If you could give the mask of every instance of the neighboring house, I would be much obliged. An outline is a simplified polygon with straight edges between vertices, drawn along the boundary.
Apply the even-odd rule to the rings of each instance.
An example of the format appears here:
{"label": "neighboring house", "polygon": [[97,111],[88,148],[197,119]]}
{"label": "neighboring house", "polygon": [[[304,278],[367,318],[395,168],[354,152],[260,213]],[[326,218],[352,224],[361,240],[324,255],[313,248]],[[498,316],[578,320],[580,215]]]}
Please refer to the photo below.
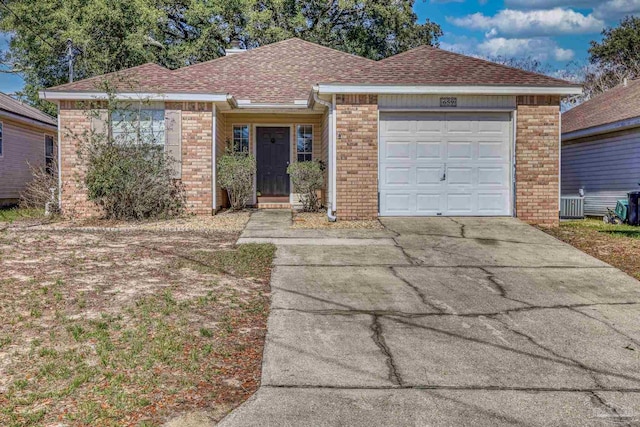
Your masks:
{"label": "neighboring house", "polygon": [[584,191],[584,207],[585,215],[598,216],[604,215],[608,208],[614,208],[618,199],[626,198],[629,191],[640,190],[640,95],[640,79],[618,86],[562,114],[561,188],[563,196],[572,196]]}
{"label": "neighboring house", "polygon": [[119,98],[153,100],[154,117],[158,117],[157,129],[165,129],[166,149],[178,154],[182,163],[177,174],[185,185],[189,212],[207,215],[226,205],[226,196],[216,181],[216,159],[224,153],[228,141],[257,155],[256,195],[253,201],[260,207],[288,206],[296,202],[286,170],[291,161],[321,159],[327,166],[323,203],[340,219],[371,219],[380,216],[515,216],[536,224],[557,225],[559,213],[559,157],[560,97],[582,92],[576,84],[425,46],[376,62],[294,38],[247,51],[233,50],[232,55],[172,71],[151,63],[112,74],[50,88],[41,93],[41,98],[58,103],[61,124],[62,168],[62,211],[79,216],[96,212],[73,176],[80,172],[74,139],[67,137],[65,129],[84,131],[107,126],[105,112],[94,114],[103,120],[91,120],[84,110],[87,101],[106,97],[97,87],[107,78],[118,89]]}
{"label": "neighboring house", "polygon": [[21,193],[33,177],[29,165],[36,167],[52,165],[57,154],[57,120],[35,108],[26,105],[0,92],[0,205],[9,205],[18,202]]}

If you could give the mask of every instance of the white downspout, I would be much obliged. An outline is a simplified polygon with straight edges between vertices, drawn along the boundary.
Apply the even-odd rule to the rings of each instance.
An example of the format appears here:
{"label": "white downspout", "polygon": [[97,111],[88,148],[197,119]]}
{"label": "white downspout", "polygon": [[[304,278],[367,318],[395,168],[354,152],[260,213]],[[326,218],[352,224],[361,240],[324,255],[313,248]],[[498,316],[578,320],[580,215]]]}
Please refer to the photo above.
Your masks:
{"label": "white downspout", "polygon": [[59,100],[57,103],[58,108],[57,127],[58,140],[57,147],[57,153],[58,161],[57,159],[58,175],[58,211],[62,214],[62,191],[63,187],[62,182],[62,140],[61,133],[62,135],[61,122],[61,103]]}
{"label": "white downspout", "polygon": [[328,182],[331,192],[331,206],[327,208],[327,217],[330,222],[334,222],[338,219],[335,214],[336,208],[336,174],[335,167],[336,163],[335,148],[335,94],[333,103],[320,99],[316,90],[313,90],[313,97],[314,101],[328,108],[329,131],[328,138],[328,169],[329,173]]}
{"label": "white downspout", "polygon": [[217,147],[217,111],[216,104],[212,102],[212,214],[215,215],[217,207],[217,176],[216,167],[217,155],[216,151]]}

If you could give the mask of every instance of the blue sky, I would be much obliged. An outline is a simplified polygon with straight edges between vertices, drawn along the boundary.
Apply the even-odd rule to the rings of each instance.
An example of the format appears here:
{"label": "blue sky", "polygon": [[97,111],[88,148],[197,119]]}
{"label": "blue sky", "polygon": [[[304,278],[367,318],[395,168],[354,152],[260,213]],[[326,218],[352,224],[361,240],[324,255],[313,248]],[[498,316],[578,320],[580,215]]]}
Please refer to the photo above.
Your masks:
{"label": "blue sky", "polygon": [[[554,69],[563,70],[570,61],[585,62],[590,40],[599,40],[602,27],[616,25],[622,17],[628,14],[640,14],[640,0],[416,0],[415,9],[422,23],[427,18],[441,25],[445,35],[439,40],[442,48],[462,53],[486,57],[498,56],[515,57],[529,56],[549,64]],[[22,78],[15,75],[0,73],[0,91],[11,94],[23,86]],[[0,37],[0,49],[6,49],[6,38]]]}
{"label": "blue sky", "polygon": [[421,21],[427,18],[440,24],[445,34],[439,41],[442,48],[463,53],[487,57],[498,56],[514,57],[529,56],[549,64],[553,69],[562,69],[571,61],[585,63],[588,56],[587,50],[591,40],[601,40],[600,33],[603,27],[616,25],[624,15],[640,13],[640,0],[416,0],[415,9]]}

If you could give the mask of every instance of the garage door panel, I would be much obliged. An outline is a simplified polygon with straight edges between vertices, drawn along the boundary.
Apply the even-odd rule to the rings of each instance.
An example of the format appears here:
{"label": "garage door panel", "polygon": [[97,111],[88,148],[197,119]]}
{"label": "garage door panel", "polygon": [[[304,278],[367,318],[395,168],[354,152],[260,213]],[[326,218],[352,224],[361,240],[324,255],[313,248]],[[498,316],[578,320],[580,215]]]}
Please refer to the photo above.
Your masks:
{"label": "garage door panel", "polygon": [[438,160],[442,158],[443,154],[443,149],[441,141],[438,140],[434,141],[417,140],[415,143],[416,145],[416,159],[421,160]]}
{"label": "garage door panel", "polygon": [[500,161],[509,162],[509,157],[508,159],[509,152],[508,148],[509,147],[505,148],[504,143],[501,141],[490,140],[492,141],[478,141],[477,145],[478,147],[478,160]]}
{"label": "garage door panel", "polygon": [[509,176],[509,171],[504,167],[478,167],[477,182],[478,187],[489,186],[501,186],[508,180]]}
{"label": "garage door panel", "polygon": [[472,186],[474,179],[473,167],[447,167],[447,184],[452,185],[465,185]]}
{"label": "garage door panel", "polygon": [[501,113],[393,113],[392,127],[387,122],[388,113],[381,116],[380,157],[380,214],[389,216],[434,215],[466,216],[477,215],[511,215],[511,179],[510,115]]}
{"label": "garage door panel", "polygon": [[411,185],[414,181],[412,178],[412,168],[408,167],[387,167],[385,170],[385,184],[394,185]]}
{"label": "garage door panel", "polygon": [[437,166],[433,167],[416,167],[416,182],[417,186],[434,185],[440,187],[442,182],[441,180],[443,173],[443,168]]}
{"label": "garage door panel", "polygon": [[421,215],[436,215],[440,212],[442,212],[442,193],[420,193],[416,195],[416,214]]}
{"label": "garage door panel", "polygon": [[402,160],[407,161],[412,159],[415,145],[411,140],[387,140],[385,145],[384,158],[388,160]]}
{"label": "garage door panel", "polygon": [[472,159],[473,155],[473,145],[474,145],[472,141],[449,141],[447,144],[447,160],[468,160]]}

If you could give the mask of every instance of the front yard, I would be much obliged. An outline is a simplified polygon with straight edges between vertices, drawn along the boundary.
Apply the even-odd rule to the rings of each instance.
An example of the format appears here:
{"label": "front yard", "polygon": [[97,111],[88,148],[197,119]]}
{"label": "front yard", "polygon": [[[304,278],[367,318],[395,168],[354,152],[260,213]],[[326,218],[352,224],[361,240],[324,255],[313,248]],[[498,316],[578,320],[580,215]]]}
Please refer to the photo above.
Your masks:
{"label": "front yard", "polygon": [[0,234],[0,413],[0,426],[42,425],[158,425],[182,415],[197,413],[216,421],[257,390],[269,305],[269,277],[275,248],[271,245],[233,245],[238,232],[199,232],[137,231],[103,232],[5,228]]}
{"label": "front yard", "polygon": [[626,225],[605,225],[602,220],[595,219],[579,220],[562,222],[559,228],[543,230],[559,239],[589,254],[620,269],[635,278],[640,280],[640,227],[634,227]]}

